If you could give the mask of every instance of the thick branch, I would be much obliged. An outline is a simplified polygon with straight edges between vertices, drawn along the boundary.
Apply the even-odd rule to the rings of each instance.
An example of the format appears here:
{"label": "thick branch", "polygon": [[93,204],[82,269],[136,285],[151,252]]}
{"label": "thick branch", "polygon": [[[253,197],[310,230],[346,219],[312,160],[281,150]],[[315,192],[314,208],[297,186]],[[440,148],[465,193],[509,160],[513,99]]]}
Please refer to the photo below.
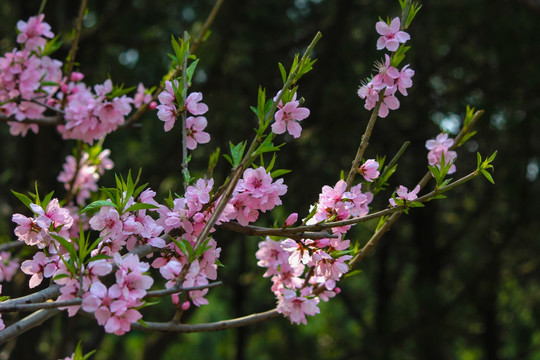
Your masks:
{"label": "thick branch", "polygon": [[60,311],[56,309],[50,309],[46,310],[40,310],[13,324],[0,331],[0,345],[11,339],[18,336],[27,331],[35,327],[40,326],[44,322],[57,314]]}
{"label": "thick branch", "polygon": [[136,323],[131,325],[132,330],[169,332],[187,333],[198,332],[207,332],[223,330],[225,329],[245,326],[264,321],[277,317],[279,314],[276,309],[273,309],[262,313],[258,313],[238,318],[211,323],[195,324],[182,324],[175,322],[146,322],[146,326]]}

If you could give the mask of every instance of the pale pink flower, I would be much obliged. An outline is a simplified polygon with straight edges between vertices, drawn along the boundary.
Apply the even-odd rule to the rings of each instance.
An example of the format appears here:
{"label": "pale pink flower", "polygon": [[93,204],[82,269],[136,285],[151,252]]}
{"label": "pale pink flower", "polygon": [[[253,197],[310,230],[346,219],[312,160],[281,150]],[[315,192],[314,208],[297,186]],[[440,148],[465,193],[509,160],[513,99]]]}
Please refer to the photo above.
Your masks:
{"label": "pale pink flower", "polygon": [[366,181],[371,182],[375,179],[381,174],[378,170],[379,166],[378,162],[372,159],[368,159],[360,168],[359,171]]}
{"label": "pale pink flower", "polygon": [[43,22],[44,14],[39,14],[41,15],[30,17],[27,22],[20,20],[17,23],[17,28],[20,32],[17,38],[17,42],[24,44],[27,49],[32,50],[38,51],[40,48],[44,48],[46,44],[46,38],[53,38],[54,34],[50,31],[51,27],[48,23]]}
{"label": "pale pink flower", "polygon": [[372,81],[374,89],[378,91],[386,87],[390,87],[394,86],[395,82],[400,76],[400,72],[396,68],[391,65],[390,57],[385,53],[385,63],[378,63],[378,69],[379,73],[373,77]]}
{"label": "pale pink flower", "polygon": [[382,102],[381,102],[378,114],[380,118],[384,118],[389,114],[389,110],[395,110],[399,108],[400,104],[399,100],[395,97],[395,93],[396,89],[392,87],[386,87],[385,90]]}
{"label": "pale pink flower", "polygon": [[295,93],[292,100],[284,105],[278,105],[279,110],[275,114],[275,121],[272,125],[272,131],[276,134],[281,134],[287,131],[295,138],[298,138],[301,134],[302,128],[298,122],[303,120],[309,116],[310,112],[308,108],[303,107],[299,107],[299,102],[296,98],[296,93]]}
{"label": "pale pink flower", "polygon": [[136,109],[140,108],[143,104],[148,104],[150,103],[152,99],[152,95],[148,93],[146,93],[146,89],[142,83],[139,83],[137,89],[136,93],[133,99],[133,103]]}
{"label": "pale pink flower", "polygon": [[368,83],[363,85],[359,88],[357,93],[360,98],[365,99],[365,104],[364,106],[366,110],[370,110],[374,108],[377,103],[379,99],[379,92],[374,88],[374,84],[372,82],[368,82]]}
{"label": "pale pink flower", "polygon": [[19,259],[11,259],[11,253],[3,250],[0,254],[0,282],[5,281],[10,281],[18,270],[19,268]]}
{"label": "pale pink flower", "polygon": [[441,161],[444,155],[446,165],[447,164],[452,164],[447,174],[451,174],[456,171],[456,167],[453,163],[457,157],[457,153],[448,149],[454,144],[454,140],[448,137],[448,134],[440,133],[442,134],[437,135],[436,139],[431,139],[426,142],[426,147],[429,151],[428,156],[428,162],[430,166],[436,166],[440,168]]}
{"label": "pale pink flower", "polygon": [[58,268],[57,264],[59,260],[58,255],[54,255],[48,258],[43,252],[37,252],[34,256],[32,260],[25,260],[21,265],[21,270],[26,274],[32,276],[29,282],[29,287],[33,288],[37,286],[42,282],[43,278],[49,278],[55,273]]}
{"label": "pale pink flower", "polygon": [[194,150],[197,146],[197,144],[202,144],[210,142],[210,135],[203,131],[207,126],[207,122],[206,118],[201,116],[193,117],[189,116],[186,120],[187,136],[187,140],[186,147],[191,150]]}
{"label": "pale pink flower", "polygon": [[405,65],[401,70],[399,76],[396,80],[396,85],[399,91],[402,95],[407,96],[408,94],[406,89],[412,87],[412,77],[415,73],[413,69],[408,68],[409,66],[410,65]]}
{"label": "pale pink flower", "polygon": [[[400,185],[396,192],[397,199],[400,199],[406,202],[410,202],[415,200],[416,198],[417,200],[417,194],[420,190],[420,186],[418,185],[411,191],[409,192],[408,188],[404,187],[405,186]],[[394,198],[393,197],[389,199],[389,204],[393,207],[397,206],[397,205]]]}
{"label": "pale pink flower", "polygon": [[202,101],[202,93],[198,92],[194,92],[189,95],[186,100],[185,107],[192,115],[201,115],[205,114],[208,110],[208,106],[206,104],[199,102]]}
{"label": "pale pink flower", "polygon": [[[318,298],[309,298],[305,295],[298,296],[294,290],[285,289],[282,297],[278,303],[277,311],[290,318],[291,323],[301,324],[307,324],[306,315],[312,316],[319,313],[318,302],[319,302]],[[305,288],[304,290],[311,291],[311,288]]]}
{"label": "pale pink flower", "polygon": [[380,50],[385,48],[392,52],[396,51],[398,48],[400,43],[404,43],[410,39],[410,35],[404,31],[400,31],[400,20],[398,16],[392,20],[390,25],[383,21],[376,22],[376,28],[377,32],[381,35],[377,42],[377,49]]}

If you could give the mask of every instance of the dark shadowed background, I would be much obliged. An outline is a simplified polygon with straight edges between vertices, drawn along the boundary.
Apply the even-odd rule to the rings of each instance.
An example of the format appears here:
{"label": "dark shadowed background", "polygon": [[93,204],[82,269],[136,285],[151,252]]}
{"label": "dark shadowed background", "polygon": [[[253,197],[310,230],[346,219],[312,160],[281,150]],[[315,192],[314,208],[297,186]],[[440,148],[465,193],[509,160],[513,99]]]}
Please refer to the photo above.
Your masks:
{"label": "dark shadowed background", "polygon": [[[359,267],[362,273],[341,282],[342,293],[321,307],[321,314],[308,320],[308,326],[293,326],[283,317],[249,327],[205,334],[150,334],[133,332],[121,337],[106,334],[91,318],[70,319],[64,313],[2,347],[14,359],[56,359],[70,354],[80,338],[86,351],[98,349],[92,359],[462,359],[540,359],[539,165],[540,157],[540,2],[533,0],[427,0],[410,29],[412,47],[406,60],[416,72],[408,97],[400,99],[402,107],[377,123],[366,156],[385,155],[392,157],[406,139],[412,142],[390,184],[412,186],[427,171],[425,141],[439,133],[440,126],[452,132],[458,129],[467,104],[486,111],[470,144],[459,150],[457,179],[476,168],[476,150],[486,156],[499,149],[495,165],[495,186],[480,178],[453,191],[447,200],[436,202],[403,216]],[[200,61],[193,89],[202,92],[210,110],[207,114],[212,141],[193,152],[192,171],[200,176],[206,169],[207,156],[215,149],[251,136],[256,121],[248,106],[255,105],[259,84],[271,95],[281,87],[277,61],[289,66],[295,53],[303,50],[318,30],[324,34],[313,55],[318,58],[314,70],[301,81],[299,91],[312,115],[302,123],[305,132],[297,142],[285,135],[286,147],[280,152],[277,167],[294,170],[284,178],[289,187],[283,209],[262,217],[260,224],[282,221],[290,211],[305,216],[324,184],[334,185],[342,169],[348,171],[369,116],[356,92],[360,82],[372,72],[373,61],[383,57],[376,49],[375,21],[400,14],[398,1],[341,0],[226,0],[211,30],[211,37],[197,50]],[[181,36],[184,30],[198,32],[214,1],[130,0],[91,0],[77,58],[89,84],[102,83],[109,75],[114,82],[134,87],[141,81],[148,87],[158,84],[169,65],[170,35]],[[64,159],[75,143],[62,141],[54,129],[41,128],[39,135],[16,138],[9,136],[7,125],[0,126],[0,235],[3,240],[13,239],[12,213],[25,211],[8,189],[26,193],[37,179],[43,192],[55,189],[61,197],[63,190],[56,180]],[[268,278],[263,280],[254,255],[259,239],[221,231],[214,235],[223,249],[219,276],[225,285],[209,294],[210,305],[188,315],[190,322],[214,321],[269,309],[275,305]],[[101,185],[113,186],[113,174],[143,168],[143,180],[164,197],[168,190],[181,191],[179,129],[166,133],[154,112],[142,117],[139,128],[123,130],[109,136],[104,146],[111,149],[116,168],[102,179]],[[9,51],[15,46],[15,24],[38,12],[40,1],[1,0],[0,5],[0,51]],[[45,19],[67,41],[55,56],[63,60],[69,49],[69,41],[79,3],[71,0],[48,0]],[[24,294],[28,278],[20,273],[12,283],[4,284],[3,294]],[[169,306],[146,309],[145,320],[167,320],[172,314]],[[364,244],[376,223],[368,223],[350,232],[350,238]],[[372,203],[376,210],[386,206],[390,188]],[[217,168],[217,181],[222,181],[228,169],[223,158]]]}

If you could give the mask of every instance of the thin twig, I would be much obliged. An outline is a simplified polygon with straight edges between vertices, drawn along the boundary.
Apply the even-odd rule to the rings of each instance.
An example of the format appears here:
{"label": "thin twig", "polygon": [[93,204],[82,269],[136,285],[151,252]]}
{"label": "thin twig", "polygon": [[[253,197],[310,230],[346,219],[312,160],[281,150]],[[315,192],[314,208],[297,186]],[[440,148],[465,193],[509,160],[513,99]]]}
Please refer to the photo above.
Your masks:
{"label": "thin twig", "polygon": [[[77,53],[79,40],[80,40],[80,36],[82,31],[82,25],[85,12],[87,5],[87,0],[82,0],[78,15],[76,22],[75,36],[70,50],[68,56],[68,62],[65,73],[68,77],[72,73],[74,65],[76,53]],[[61,108],[64,109],[67,101],[67,96],[64,96],[61,104]]]}
{"label": "thin twig", "polygon": [[374,127],[376,121],[378,117],[378,112],[384,97],[384,88],[379,95],[379,99],[376,104],[372,112],[364,133],[362,136],[360,144],[358,148],[357,153],[353,161],[346,181],[347,185],[347,190],[351,188],[352,184],[357,173],[365,151],[369,143],[369,140]]}
{"label": "thin twig", "polygon": [[330,233],[326,231],[317,232],[303,231],[292,232],[288,229],[276,228],[269,228],[251,225],[242,225],[234,221],[223,223],[220,226],[228,230],[252,236],[279,236],[291,238],[296,239],[312,239],[333,238],[337,238],[338,236],[334,234]]}
{"label": "thin twig", "polygon": [[[192,45],[190,49],[190,53],[194,53],[200,44],[204,39],[204,35],[208,30],[214,21],[224,1],[225,0],[218,0],[214,5],[203,26],[196,40]],[[142,104],[124,123],[121,127],[128,127],[133,125],[145,112],[149,110],[149,104]],[[164,89],[164,81],[162,85],[161,83],[154,93],[150,102],[154,102],[158,100],[158,96]],[[180,74],[182,70],[178,69],[169,74],[165,80],[171,80],[177,78]]]}

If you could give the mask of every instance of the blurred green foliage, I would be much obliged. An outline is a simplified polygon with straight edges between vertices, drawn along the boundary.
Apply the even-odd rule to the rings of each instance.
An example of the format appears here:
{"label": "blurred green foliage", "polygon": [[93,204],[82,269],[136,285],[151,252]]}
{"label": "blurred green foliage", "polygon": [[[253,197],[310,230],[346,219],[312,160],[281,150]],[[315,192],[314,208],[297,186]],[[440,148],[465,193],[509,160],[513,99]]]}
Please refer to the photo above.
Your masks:
{"label": "blurred green foliage", "polygon": [[[411,186],[426,172],[425,140],[434,137],[442,126],[450,131],[459,126],[467,104],[486,111],[477,128],[478,134],[459,152],[457,177],[475,168],[477,149],[485,156],[500,150],[495,165],[495,186],[479,179],[450,193],[448,198],[403,216],[359,268],[362,273],[341,283],[342,293],[321,307],[321,314],[309,319],[308,326],[294,326],[281,318],[244,328],[201,334],[160,334],[130,333],[122,337],[107,335],[89,318],[68,319],[64,313],[2,348],[15,359],[54,359],[71,354],[80,338],[86,351],[98,349],[94,359],[430,359],[540,359],[539,207],[540,63],[540,6],[534,0],[422,0],[423,7],[410,28],[412,48],[406,60],[416,72],[408,97],[400,99],[402,107],[377,123],[366,156],[387,155],[390,159],[406,139],[413,142],[401,161],[392,184]],[[259,84],[271,95],[281,86],[277,61],[288,67],[295,53],[303,49],[318,30],[324,34],[313,55],[318,59],[313,72],[300,82],[299,92],[312,115],[302,123],[304,134],[297,142],[285,136],[286,146],[279,154],[276,167],[294,170],[284,178],[289,189],[283,210],[265,218],[268,225],[294,211],[305,215],[324,184],[335,184],[341,170],[348,170],[369,116],[355,92],[363,79],[371,74],[373,61],[383,56],[375,48],[377,36],[374,25],[378,18],[398,16],[398,1],[341,0],[226,0],[207,40],[198,50],[200,60],[193,89],[204,93],[212,142],[195,150],[190,166],[193,176],[204,174],[208,157],[218,145],[222,149],[251,136],[256,120],[248,107],[256,104]],[[115,83],[157,85],[169,67],[170,35],[180,36],[185,29],[197,34],[214,1],[91,0],[77,58],[88,83],[101,83],[110,75]],[[55,179],[74,143],[62,141],[53,129],[41,128],[39,135],[11,138],[5,125],[0,130],[0,237],[8,240],[12,235],[11,213],[25,211],[9,191],[27,192],[37,178],[43,192],[54,189],[63,194]],[[220,276],[225,286],[211,291],[210,305],[187,314],[190,322],[214,321],[269,309],[275,305],[268,279],[263,279],[254,256],[258,240],[220,231],[215,236],[223,250]],[[111,149],[116,173],[143,168],[143,180],[164,197],[169,190],[181,192],[179,129],[163,134],[163,125],[152,112],[143,117],[138,128],[123,130],[108,137],[103,147]],[[14,47],[16,21],[36,14],[40,1],[3,0],[0,4],[0,50],[5,53]],[[56,56],[63,59],[68,53],[73,24],[79,5],[77,1],[48,0],[45,19],[66,41]],[[27,280],[21,273],[12,284],[4,284],[4,293],[24,294]],[[364,243],[376,224],[369,223],[350,232],[350,239]],[[146,309],[148,320],[166,320],[171,316],[165,306]],[[228,169],[223,158],[215,171],[217,182],[222,181]],[[376,208],[386,207],[389,194],[382,192],[372,205]],[[103,178],[102,185],[113,185],[113,172]]]}

